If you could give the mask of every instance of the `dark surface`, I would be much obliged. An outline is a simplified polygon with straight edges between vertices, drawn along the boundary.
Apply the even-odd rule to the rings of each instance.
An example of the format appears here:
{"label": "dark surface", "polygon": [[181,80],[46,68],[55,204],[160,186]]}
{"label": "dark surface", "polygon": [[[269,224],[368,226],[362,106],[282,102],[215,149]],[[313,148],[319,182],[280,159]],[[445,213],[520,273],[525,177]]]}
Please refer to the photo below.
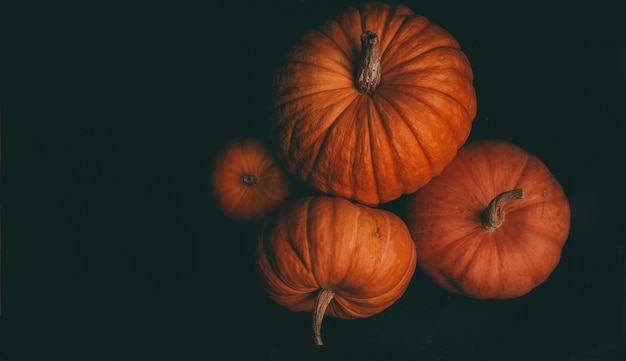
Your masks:
{"label": "dark surface", "polygon": [[[274,62],[301,33],[352,2],[296,0],[255,2],[229,1],[219,5],[101,3],[97,5],[24,2],[2,10],[2,82],[2,314],[0,320],[0,356],[4,360],[57,359],[104,360],[499,360],[619,360],[625,353],[623,148],[626,114],[626,20],[612,2],[590,1],[560,6],[540,2],[480,3],[465,1],[404,1],[410,8],[453,33],[473,64],[479,108],[470,139],[500,138],[519,145],[542,159],[562,184],[571,202],[572,229],[559,266],[547,281],[527,295],[514,300],[481,301],[458,297],[439,289],[417,271],[405,295],[390,308],[371,318],[349,321],[327,318],[323,324],[324,348],[311,347],[310,314],[290,312],[272,303],[259,289],[252,261],[257,225],[242,226],[226,219],[211,202],[206,178],[215,151],[230,137],[246,134],[266,135],[269,80]],[[383,207],[398,211],[401,199]]]}

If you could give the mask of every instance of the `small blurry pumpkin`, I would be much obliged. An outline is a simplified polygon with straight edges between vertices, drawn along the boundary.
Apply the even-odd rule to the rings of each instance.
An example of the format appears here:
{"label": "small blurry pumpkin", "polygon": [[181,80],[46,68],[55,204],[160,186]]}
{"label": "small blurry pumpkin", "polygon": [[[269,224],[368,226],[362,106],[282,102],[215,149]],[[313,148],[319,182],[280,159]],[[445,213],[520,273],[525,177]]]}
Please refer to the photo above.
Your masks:
{"label": "small blurry pumpkin", "polygon": [[406,220],[420,256],[419,267],[439,285],[452,292],[480,299],[497,298],[502,299],[522,296],[546,280],[558,264],[570,227],[570,209],[568,200],[560,184],[542,161],[516,145],[500,140],[480,140],[465,145],[444,171],[427,185],[408,197]]}
{"label": "small blurry pumpkin", "polygon": [[294,190],[294,180],[278,162],[271,150],[261,139],[253,137],[239,137],[231,140],[224,145],[218,154],[212,167],[210,184],[213,196],[221,210],[228,216],[236,220],[246,222],[258,221],[267,215],[293,194]]}
{"label": "small blurry pumpkin", "polygon": [[404,222],[391,212],[354,203],[341,197],[312,196],[295,199],[283,206],[271,219],[264,223],[260,231],[256,257],[256,262],[262,286],[272,300],[293,311],[312,311],[314,341],[315,345],[322,345],[321,324],[324,315],[346,319],[365,318],[381,312],[386,309],[403,295],[416,268],[416,259],[415,245]]}
{"label": "small blurry pumpkin", "polygon": [[358,8],[348,8],[316,29],[306,32],[277,66],[274,84],[271,130],[278,156],[285,164],[287,169],[320,193],[339,196],[367,205],[374,206],[397,199],[403,194],[412,193],[442,171],[467,139],[476,113],[476,97],[471,66],[455,38],[448,32],[401,4],[393,5],[382,2],[365,2]]}

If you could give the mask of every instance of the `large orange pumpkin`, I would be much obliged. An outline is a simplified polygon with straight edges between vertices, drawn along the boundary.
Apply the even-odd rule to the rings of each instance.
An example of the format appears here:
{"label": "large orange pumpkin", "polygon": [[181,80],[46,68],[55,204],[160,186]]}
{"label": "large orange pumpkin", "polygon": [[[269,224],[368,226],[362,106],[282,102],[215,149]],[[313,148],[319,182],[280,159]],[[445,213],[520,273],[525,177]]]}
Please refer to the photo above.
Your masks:
{"label": "large orange pumpkin", "polygon": [[420,255],[419,267],[438,284],[449,291],[479,299],[496,298],[512,298],[524,295],[545,281],[556,267],[569,234],[570,222],[570,209],[568,200],[561,185],[541,160],[518,146],[502,140],[482,140],[466,144],[444,171],[427,185],[408,197],[406,221]]}
{"label": "large orange pumpkin", "polygon": [[244,222],[251,222],[259,220],[266,216],[294,193],[294,182],[292,178],[277,160],[270,148],[261,139],[253,137],[242,137],[231,140],[223,145],[215,159],[211,169],[210,182],[211,190],[214,198],[221,211],[233,219]]}
{"label": "large orange pumpkin", "polygon": [[382,312],[403,295],[415,271],[417,255],[415,245],[404,222],[391,212],[354,203],[340,197],[312,196],[293,200],[280,209],[274,217],[265,223],[260,232],[256,258],[257,266],[263,288],[275,302],[293,311],[313,311],[314,344],[322,345],[320,330],[323,315],[346,319],[363,318]]}
{"label": "large orange pumpkin", "polygon": [[476,97],[470,64],[453,35],[401,4],[393,5],[381,2],[365,2],[358,8],[349,8],[316,28],[305,33],[278,65],[275,77],[271,129],[278,155],[289,171],[321,193],[340,196],[371,206],[391,201],[415,191],[444,169],[467,139],[476,113]]}

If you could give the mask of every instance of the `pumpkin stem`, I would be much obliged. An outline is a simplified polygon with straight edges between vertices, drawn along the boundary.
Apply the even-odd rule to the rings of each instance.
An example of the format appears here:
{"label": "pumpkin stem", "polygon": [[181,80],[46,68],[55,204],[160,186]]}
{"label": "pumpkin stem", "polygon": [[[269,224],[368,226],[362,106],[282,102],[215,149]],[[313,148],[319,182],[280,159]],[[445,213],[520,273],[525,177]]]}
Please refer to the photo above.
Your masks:
{"label": "pumpkin stem", "polygon": [[313,309],[313,324],[314,344],[318,346],[323,345],[321,334],[321,326],[323,317],[325,313],[327,307],[333,298],[334,298],[335,292],[332,288],[323,288],[317,295]]}
{"label": "pumpkin stem", "polygon": [[490,232],[500,227],[503,222],[505,217],[505,213],[503,209],[503,204],[508,201],[516,199],[521,199],[525,196],[523,190],[519,189],[515,189],[513,190],[507,191],[500,194],[493,199],[491,201],[481,215],[481,221],[484,228]]}
{"label": "pumpkin stem", "polygon": [[356,79],[356,86],[359,91],[368,94],[373,94],[378,87],[381,81],[381,62],[379,38],[377,34],[367,29],[361,36],[361,42],[362,46],[359,65],[357,70]]}
{"label": "pumpkin stem", "polygon": [[259,185],[260,183],[260,179],[259,175],[252,173],[250,174],[244,174],[243,179],[243,183],[247,186],[251,187],[255,187]]}

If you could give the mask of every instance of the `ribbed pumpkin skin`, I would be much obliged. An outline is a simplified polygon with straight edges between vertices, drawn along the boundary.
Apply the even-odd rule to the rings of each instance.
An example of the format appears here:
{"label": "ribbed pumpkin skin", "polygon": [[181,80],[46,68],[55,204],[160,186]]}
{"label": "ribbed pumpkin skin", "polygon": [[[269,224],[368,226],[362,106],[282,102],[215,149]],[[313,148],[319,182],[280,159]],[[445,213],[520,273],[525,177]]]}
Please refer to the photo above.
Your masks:
{"label": "ribbed pumpkin skin", "polygon": [[[211,190],[216,203],[226,215],[238,221],[249,222],[257,221],[266,216],[294,193],[293,180],[276,158],[267,145],[261,139],[250,137],[240,137],[232,140],[225,144],[218,154],[211,169],[210,182]],[[248,175],[258,175],[259,185],[253,186],[245,183],[243,178]]]}
{"label": "ribbed pumpkin skin", "polygon": [[260,232],[256,258],[257,266],[263,288],[276,303],[294,311],[312,311],[319,289],[332,288],[337,293],[326,310],[326,315],[347,319],[364,318],[382,312],[402,296],[408,286],[416,267],[416,256],[415,247],[405,223],[393,213],[353,203],[343,198],[320,196],[301,198],[287,203],[271,221],[265,223]]}
{"label": "ribbed pumpkin skin", "polygon": [[[391,5],[380,2],[366,2],[359,8],[350,8],[304,35],[277,67],[271,131],[277,147],[277,154],[289,171],[322,193],[340,196],[371,206],[395,200],[403,194],[414,192],[443,170],[467,139],[476,113],[476,97],[470,64],[453,35],[402,5]],[[361,93],[354,84],[361,50],[360,36],[366,30],[374,31],[380,39],[381,84],[373,94]]]}
{"label": "ribbed pumpkin skin", "polygon": [[[479,299],[497,298],[502,299],[522,296],[545,281],[557,266],[570,229],[570,211],[569,202],[560,184],[541,160],[514,144],[497,140],[482,140],[466,144],[443,172],[415,194],[408,196],[406,222],[416,243],[420,258],[419,267],[439,285],[450,291]],[[503,205],[504,220],[500,227],[488,232],[482,225],[481,214],[493,198],[512,189],[522,189],[525,197],[508,201]]]}

